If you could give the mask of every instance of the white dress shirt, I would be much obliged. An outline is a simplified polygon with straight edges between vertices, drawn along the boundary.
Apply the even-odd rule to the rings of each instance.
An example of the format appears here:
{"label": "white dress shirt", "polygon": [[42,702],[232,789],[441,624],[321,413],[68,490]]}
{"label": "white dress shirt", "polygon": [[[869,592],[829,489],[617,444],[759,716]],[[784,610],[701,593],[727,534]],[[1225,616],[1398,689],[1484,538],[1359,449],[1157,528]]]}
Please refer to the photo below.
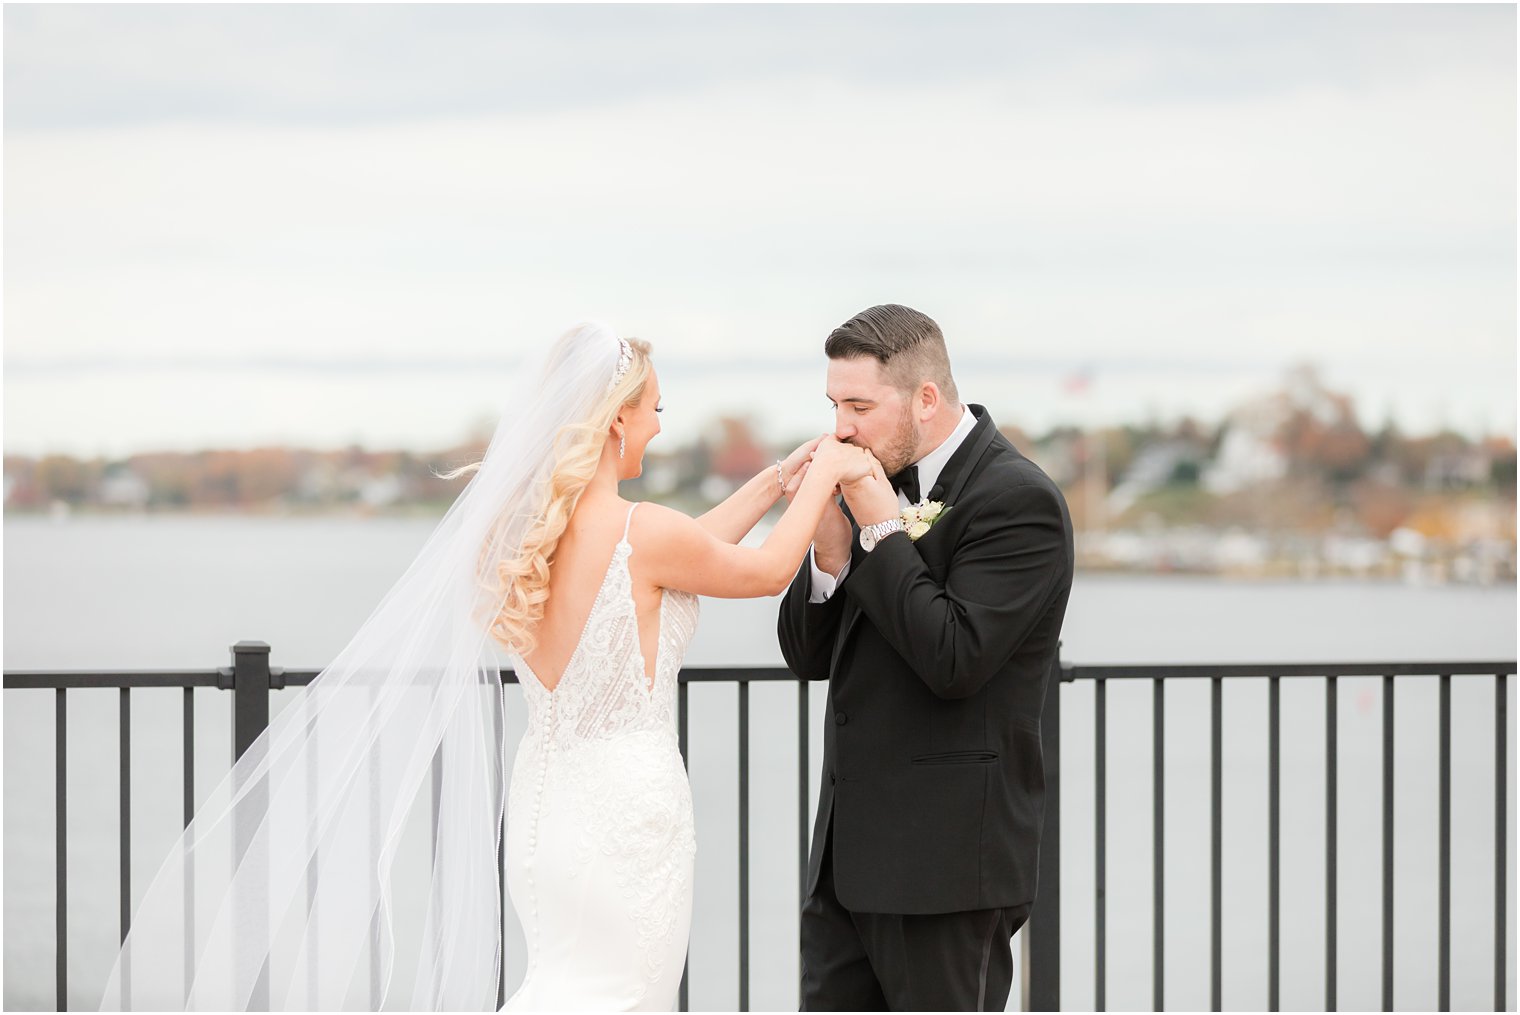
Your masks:
{"label": "white dress shirt", "polygon": [[[945,464],[975,427],[977,420],[969,410],[962,404],[960,419],[952,433],[937,447],[922,458],[917,463],[921,504],[936,483]],[[809,559],[811,574],[811,588],[809,603],[822,603],[830,598],[848,572],[850,565],[848,560],[837,575],[829,575],[818,567],[813,551],[809,550]],[[899,507],[904,508],[911,506],[905,494],[899,491]]]}

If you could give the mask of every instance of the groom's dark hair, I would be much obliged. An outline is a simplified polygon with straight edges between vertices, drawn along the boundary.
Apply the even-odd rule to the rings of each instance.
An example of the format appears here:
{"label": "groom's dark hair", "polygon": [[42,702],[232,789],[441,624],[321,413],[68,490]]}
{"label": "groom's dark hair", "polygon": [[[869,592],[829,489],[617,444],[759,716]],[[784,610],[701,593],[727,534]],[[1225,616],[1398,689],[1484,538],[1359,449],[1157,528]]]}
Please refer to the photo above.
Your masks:
{"label": "groom's dark hair", "polygon": [[933,381],[951,404],[958,404],[959,396],[952,376],[947,349],[939,325],[926,315],[903,305],[888,304],[868,308],[834,330],[825,341],[825,352],[829,359],[851,359],[869,356],[881,363],[887,381],[902,392],[912,392],[925,381]]}

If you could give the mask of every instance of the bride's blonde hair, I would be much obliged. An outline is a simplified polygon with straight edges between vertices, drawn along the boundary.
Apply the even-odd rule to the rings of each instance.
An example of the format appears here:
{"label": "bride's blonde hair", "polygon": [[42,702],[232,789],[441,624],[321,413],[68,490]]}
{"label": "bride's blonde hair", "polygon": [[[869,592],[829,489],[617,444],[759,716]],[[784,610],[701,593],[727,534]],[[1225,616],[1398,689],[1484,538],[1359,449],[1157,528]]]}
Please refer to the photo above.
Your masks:
{"label": "bride's blonde hair", "polygon": [[[642,402],[651,368],[651,346],[647,341],[631,338],[626,340],[633,353],[628,369],[586,420],[562,426],[555,436],[552,468],[538,486],[533,519],[518,545],[502,547],[494,531],[482,552],[499,552],[500,560],[481,562],[480,575],[487,584],[488,602],[501,604],[494,616],[488,618],[488,634],[508,651],[526,657],[536,646],[536,627],[543,617],[555,552],[580,498],[594,476],[613,423],[620,412]],[[449,479],[478,469],[479,463],[443,475]],[[498,529],[510,520],[500,519]]]}

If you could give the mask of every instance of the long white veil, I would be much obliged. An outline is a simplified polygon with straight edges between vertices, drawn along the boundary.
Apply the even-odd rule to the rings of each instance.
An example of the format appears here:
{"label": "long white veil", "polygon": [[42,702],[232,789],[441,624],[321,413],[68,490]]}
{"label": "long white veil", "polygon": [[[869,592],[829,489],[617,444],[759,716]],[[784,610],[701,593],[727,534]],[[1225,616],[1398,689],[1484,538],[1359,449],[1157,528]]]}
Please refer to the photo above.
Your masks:
{"label": "long white veil", "polygon": [[[494,561],[520,541],[538,513],[562,428],[589,421],[607,396],[624,345],[607,326],[585,323],[566,333],[515,379],[481,467],[432,533],[421,552],[346,647],[309,686],[280,693],[293,696],[202,805],[146,891],[109,977],[101,1009],[288,1010],[400,1007],[422,1010],[494,1010],[502,955],[498,839],[504,808],[503,691],[485,620],[495,615]],[[431,863],[396,863],[404,825],[414,835],[418,822],[430,827]],[[393,899],[425,900],[421,927],[395,925]],[[415,970],[410,999],[390,996],[397,969]]]}

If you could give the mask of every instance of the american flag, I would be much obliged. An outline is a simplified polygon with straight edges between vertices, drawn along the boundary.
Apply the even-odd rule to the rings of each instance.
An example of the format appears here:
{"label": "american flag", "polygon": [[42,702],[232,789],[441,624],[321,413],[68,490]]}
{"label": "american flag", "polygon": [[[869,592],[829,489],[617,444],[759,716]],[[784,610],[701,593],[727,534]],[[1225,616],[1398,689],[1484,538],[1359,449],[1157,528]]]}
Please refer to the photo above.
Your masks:
{"label": "american flag", "polygon": [[1085,395],[1093,384],[1095,371],[1091,365],[1085,365],[1080,368],[1068,374],[1063,378],[1062,385],[1064,392],[1069,395]]}

